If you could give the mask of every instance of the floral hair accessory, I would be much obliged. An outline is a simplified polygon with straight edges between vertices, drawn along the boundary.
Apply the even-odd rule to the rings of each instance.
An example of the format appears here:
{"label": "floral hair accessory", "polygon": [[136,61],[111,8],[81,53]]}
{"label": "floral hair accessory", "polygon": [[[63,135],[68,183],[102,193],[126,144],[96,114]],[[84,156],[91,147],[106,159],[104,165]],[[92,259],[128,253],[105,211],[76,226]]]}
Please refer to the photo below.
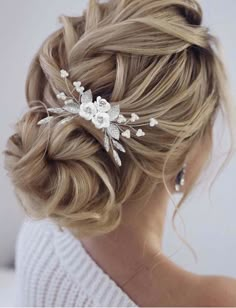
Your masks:
{"label": "floral hair accessory", "polygon": [[[80,81],[73,81],[74,89],[70,92],[67,82],[67,78],[69,74],[66,70],[62,69],[60,72],[61,77],[65,80],[68,90],[71,96],[67,96],[64,92],[61,92],[56,95],[58,99],[64,101],[64,106],[60,108],[47,108],[48,113],[55,114],[64,118],[58,123],[63,124],[67,123],[77,117],[81,117],[92,122],[97,129],[101,129],[104,133],[104,147],[107,152],[111,150],[115,161],[119,167],[121,164],[121,160],[117,150],[125,153],[126,151],[122,144],[119,141],[121,136],[130,139],[132,133],[139,137],[145,136],[145,132],[140,128],[136,129],[132,126],[135,121],[139,120],[139,116],[135,113],[131,114],[129,119],[120,113],[120,107],[118,104],[112,105],[105,99],[100,96],[98,96],[94,102],[91,90],[83,91],[85,90]],[[150,118],[148,123],[144,124],[135,124],[136,127],[147,125],[151,127],[158,125],[158,121],[154,118]],[[38,122],[38,125],[47,124],[56,117],[52,115],[49,115]],[[73,94],[74,90],[80,94],[80,98],[78,100]]]}

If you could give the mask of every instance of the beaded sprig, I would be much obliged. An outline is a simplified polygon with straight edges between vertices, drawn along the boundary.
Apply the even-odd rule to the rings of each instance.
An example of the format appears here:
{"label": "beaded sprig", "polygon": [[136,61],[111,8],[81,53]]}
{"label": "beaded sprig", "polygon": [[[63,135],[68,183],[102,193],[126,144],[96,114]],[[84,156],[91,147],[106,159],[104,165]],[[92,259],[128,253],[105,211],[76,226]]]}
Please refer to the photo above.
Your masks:
{"label": "beaded sprig", "polygon": [[[68,90],[71,96],[67,96],[63,91],[57,94],[57,99],[64,101],[64,106],[60,108],[47,108],[49,115],[38,122],[38,125],[42,125],[47,124],[54,119],[56,114],[64,118],[58,122],[61,124],[65,124],[73,120],[74,118],[79,116],[87,120],[92,122],[97,129],[101,129],[104,133],[104,147],[107,152],[111,150],[115,161],[119,167],[122,165],[120,157],[117,150],[125,153],[126,151],[123,145],[119,142],[121,136],[129,139],[132,137],[132,133],[139,137],[145,136],[145,132],[141,128],[135,129],[132,125],[135,121],[139,120],[139,116],[135,113],[131,113],[130,118],[127,119],[125,116],[120,113],[120,107],[118,104],[112,105],[105,99],[100,96],[99,95],[94,102],[93,99],[92,90],[85,90],[80,81],[74,81],[73,84],[74,88],[70,92],[67,81],[69,74],[66,70],[62,69],[60,72],[61,78],[64,78]],[[137,127],[148,125],[151,127],[158,125],[158,120],[154,118],[150,118],[148,123],[144,124],[134,125]],[[74,90],[80,94],[78,100],[73,94]]]}

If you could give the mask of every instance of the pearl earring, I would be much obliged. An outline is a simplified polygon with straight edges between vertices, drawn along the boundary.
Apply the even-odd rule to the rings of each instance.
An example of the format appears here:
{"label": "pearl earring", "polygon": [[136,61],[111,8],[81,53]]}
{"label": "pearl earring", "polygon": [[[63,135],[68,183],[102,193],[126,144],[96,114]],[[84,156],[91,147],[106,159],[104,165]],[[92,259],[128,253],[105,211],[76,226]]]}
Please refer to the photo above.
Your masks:
{"label": "pearl earring", "polygon": [[175,184],[175,190],[176,192],[180,192],[182,186],[183,187],[185,184],[185,179],[186,169],[186,165],[185,163],[183,167],[177,175],[176,177]]}

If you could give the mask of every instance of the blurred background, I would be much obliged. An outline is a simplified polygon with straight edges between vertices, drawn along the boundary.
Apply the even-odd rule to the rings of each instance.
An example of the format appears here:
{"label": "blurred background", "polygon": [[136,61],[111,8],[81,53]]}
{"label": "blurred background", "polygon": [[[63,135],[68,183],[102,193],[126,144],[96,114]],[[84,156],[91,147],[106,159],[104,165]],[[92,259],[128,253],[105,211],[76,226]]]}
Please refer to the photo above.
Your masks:
{"label": "blurred background", "polygon": [[[208,187],[225,157],[229,144],[229,138],[227,130],[221,118],[218,118],[214,135],[214,154],[211,164],[200,180],[197,188],[181,210],[181,214],[186,230],[185,239],[195,251],[198,258],[196,263],[191,252],[178,238],[171,225],[171,217],[173,210],[173,204],[170,204],[164,239],[164,250],[175,262],[189,270],[204,274],[215,274],[228,275],[236,278],[236,191],[235,187],[236,175],[236,157],[232,159],[223,171],[217,178],[209,196]],[[1,133],[0,144],[0,150],[3,151],[8,137],[13,131],[13,126],[16,120],[27,110],[24,93],[24,87],[27,70],[33,56],[44,39],[53,31],[59,27],[57,17],[62,14],[69,15],[79,15],[86,6],[88,0],[25,0],[21,1],[15,0],[0,0],[0,33],[1,37],[0,64],[2,71],[0,75],[1,97],[0,129]],[[12,187],[3,166],[3,154],[0,161],[0,186],[2,198],[0,212],[0,306],[11,306],[14,293],[14,254],[16,237],[24,216],[23,212],[14,195]],[[204,13],[204,22],[221,41],[232,90],[232,99],[235,99],[236,67],[236,38],[235,34],[236,24],[235,16],[236,6],[236,0],[200,0]],[[177,228],[183,234],[183,228],[180,218],[177,218]]]}

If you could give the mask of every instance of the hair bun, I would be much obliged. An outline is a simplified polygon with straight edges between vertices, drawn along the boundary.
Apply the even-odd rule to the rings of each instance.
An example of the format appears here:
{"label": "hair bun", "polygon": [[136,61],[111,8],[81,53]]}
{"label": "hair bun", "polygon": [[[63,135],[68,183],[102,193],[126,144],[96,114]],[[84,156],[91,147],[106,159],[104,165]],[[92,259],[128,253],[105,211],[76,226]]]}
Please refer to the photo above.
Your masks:
{"label": "hair bun", "polygon": [[79,236],[85,235],[88,230],[107,229],[113,228],[119,218],[119,206],[114,207],[115,199],[115,194],[109,178],[111,175],[107,165],[107,171],[100,161],[100,156],[104,155],[102,148],[99,143],[94,141],[94,137],[88,133],[85,129],[76,127],[75,123],[71,123],[61,127],[38,127],[36,114],[29,111],[17,125],[17,132],[9,139],[8,144],[6,166],[13,181],[23,200],[25,195],[30,202],[23,205],[31,216],[37,218],[52,217],[59,223],[72,229],[79,226]]}

